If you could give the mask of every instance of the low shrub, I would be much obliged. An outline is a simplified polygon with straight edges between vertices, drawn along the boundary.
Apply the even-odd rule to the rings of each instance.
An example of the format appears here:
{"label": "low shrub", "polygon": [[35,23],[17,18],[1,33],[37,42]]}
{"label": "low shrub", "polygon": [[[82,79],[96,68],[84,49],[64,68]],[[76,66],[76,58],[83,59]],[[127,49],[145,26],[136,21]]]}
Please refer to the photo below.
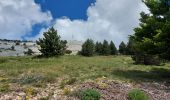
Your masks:
{"label": "low shrub", "polygon": [[12,82],[14,83],[18,83],[24,85],[29,84],[33,84],[39,82],[43,82],[44,81],[44,77],[37,75],[26,75],[28,74],[24,75],[18,79],[13,79]]}
{"label": "low shrub", "polygon": [[67,95],[71,94],[71,89],[69,88],[64,88],[63,93],[65,94],[63,95]]}
{"label": "low shrub", "polygon": [[67,54],[71,54],[73,52],[70,50],[66,50],[65,53]]}
{"label": "low shrub", "polygon": [[81,100],[100,100],[101,96],[101,95],[97,90],[91,89],[87,89],[80,91],[79,95],[78,95]]}
{"label": "low shrub", "polygon": [[128,94],[129,100],[149,100],[149,98],[147,94],[145,92],[138,89],[135,89],[131,90]]}
{"label": "low shrub", "polygon": [[9,60],[2,58],[0,58],[0,64],[3,63],[7,62]]}
{"label": "low shrub", "polygon": [[8,84],[0,84],[0,94],[1,92],[5,92],[5,93],[10,91],[10,88]]}
{"label": "low shrub", "polygon": [[40,100],[50,100],[49,97],[42,97],[44,98],[40,98]]}
{"label": "low shrub", "polygon": [[29,50],[23,53],[27,55],[31,55],[35,52],[33,52],[32,49],[27,49]]}

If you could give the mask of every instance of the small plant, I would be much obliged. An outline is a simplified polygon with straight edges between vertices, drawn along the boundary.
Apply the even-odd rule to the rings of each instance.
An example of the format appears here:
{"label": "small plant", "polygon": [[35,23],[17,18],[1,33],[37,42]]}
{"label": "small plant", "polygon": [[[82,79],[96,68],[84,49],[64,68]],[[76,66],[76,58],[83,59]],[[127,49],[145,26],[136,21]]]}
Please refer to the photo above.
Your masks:
{"label": "small plant", "polygon": [[49,100],[49,98],[47,97],[42,97],[44,98],[40,98],[40,100]]}
{"label": "small plant", "polygon": [[60,88],[64,88],[66,84],[67,85],[72,85],[73,84],[78,80],[75,78],[69,78],[71,79],[66,79],[61,82],[60,87]]}
{"label": "small plant", "polygon": [[39,92],[38,91],[31,87],[27,87],[26,89],[25,87],[25,92],[28,97],[32,96],[30,95],[35,95]]}
{"label": "small plant", "polygon": [[14,79],[13,82],[15,83],[24,84],[22,85],[29,84],[33,84],[39,82],[43,82],[44,78],[44,77],[37,75],[26,75],[22,76],[22,77],[18,79]]}
{"label": "small plant", "polygon": [[73,52],[70,50],[66,50],[65,53],[67,54],[71,54]]}
{"label": "small plant", "polygon": [[147,94],[145,92],[138,89],[135,89],[131,90],[128,94],[129,100],[149,100],[149,98]]}
{"label": "small plant", "polygon": [[67,95],[71,94],[71,89],[69,88],[64,88],[63,93],[65,94],[63,95]]}
{"label": "small plant", "polygon": [[13,46],[11,46],[11,50],[15,51],[15,47]]}
{"label": "small plant", "polygon": [[20,42],[18,40],[15,45],[20,45]]}
{"label": "small plant", "polygon": [[5,59],[0,59],[0,64],[3,63],[7,62],[9,60]]}
{"label": "small plant", "polygon": [[9,85],[7,84],[2,84],[4,85],[0,84],[0,93],[3,92],[9,92],[10,90]]}
{"label": "small plant", "polygon": [[32,55],[34,52],[30,49],[29,48],[27,52],[24,52],[24,54],[28,55]]}
{"label": "small plant", "polygon": [[97,90],[91,89],[84,89],[86,90],[82,90],[79,95],[78,95],[81,100],[100,100],[101,96],[101,95]]}

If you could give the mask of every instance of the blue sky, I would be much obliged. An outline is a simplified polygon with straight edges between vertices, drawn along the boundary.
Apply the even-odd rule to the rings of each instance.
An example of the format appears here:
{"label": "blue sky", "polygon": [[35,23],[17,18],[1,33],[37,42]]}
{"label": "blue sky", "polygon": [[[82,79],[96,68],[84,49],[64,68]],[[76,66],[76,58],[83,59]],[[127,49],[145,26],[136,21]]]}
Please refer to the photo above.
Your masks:
{"label": "blue sky", "polygon": [[[39,4],[41,7],[41,9],[43,12],[50,11],[52,15],[53,19],[61,18],[63,17],[67,17],[72,20],[80,19],[83,20],[87,20],[87,10],[89,6],[93,3],[95,3],[95,0],[35,0],[35,3]],[[37,24],[32,27],[32,31],[31,34],[26,35],[22,37],[24,39],[26,37],[33,37],[37,35],[43,27],[49,27],[42,24]]]}
{"label": "blue sky", "polygon": [[40,4],[43,11],[45,11],[49,10],[51,12],[54,19],[59,18],[64,16],[68,17],[73,20],[76,19],[81,19],[86,20],[87,18],[86,12],[88,7],[92,4],[90,3],[94,3],[96,1],[94,0],[35,0],[36,3]]}

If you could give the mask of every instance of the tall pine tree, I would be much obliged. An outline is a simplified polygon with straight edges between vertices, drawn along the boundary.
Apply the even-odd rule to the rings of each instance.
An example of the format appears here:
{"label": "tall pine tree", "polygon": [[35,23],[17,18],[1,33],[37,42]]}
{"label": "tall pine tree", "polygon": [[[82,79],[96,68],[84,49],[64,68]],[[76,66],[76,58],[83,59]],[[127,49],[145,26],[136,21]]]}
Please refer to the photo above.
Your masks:
{"label": "tall pine tree", "polygon": [[94,43],[92,39],[87,39],[82,46],[82,49],[80,53],[81,55],[89,57],[94,55],[95,51],[95,47]]}
{"label": "tall pine tree", "polygon": [[48,30],[48,31],[43,33],[44,37],[45,38],[41,38],[37,41],[36,42],[39,46],[40,44],[41,49],[40,47],[40,53],[41,51],[42,55],[47,57],[54,56],[64,55],[64,53],[66,49],[66,45],[67,41],[66,40],[64,41],[60,40],[60,37],[55,29],[53,27]]}
{"label": "tall pine tree", "polygon": [[110,54],[112,55],[116,55],[117,53],[117,49],[114,43],[113,42],[112,40],[110,43],[110,50],[111,50]]}
{"label": "tall pine tree", "polygon": [[[141,20],[140,27],[134,28],[135,34],[130,37],[134,42],[136,56],[137,58],[137,55],[141,55],[144,56],[144,59],[141,60],[145,60],[141,62],[149,62],[145,58],[148,58],[147,56],[152,57],[149,59],[152,59],[157,56],[164,59],[170,60],[170,38],[169,39],[170,35],[170,5],[168,4],[169,0],[143,0],[143,1],[149,9],[151,14],[147,14],[143,12],[141,13],[141,17],[140,22]],[[139,56],[140,57],[135,59],[137,59],[141,58],[141,56]]]}
{"label": "tall pine tree", "polygon": [[110,55],[111,49],[110,51],[110,47],[107,40],[104,40],[103,42],[102,51],[102,55],[106,55],[106,56]]}
{"label": "tall pine tree", "polygon": [[102,43],[100,42],[96,42],[95,47],[95,51],[97,55],[101,55],[102,53]]}
{"label": "tall pine tree", "polygon": [[123,55],[127,54],[126,53],[126,44],[122,41],[119,46],[119,53]]}

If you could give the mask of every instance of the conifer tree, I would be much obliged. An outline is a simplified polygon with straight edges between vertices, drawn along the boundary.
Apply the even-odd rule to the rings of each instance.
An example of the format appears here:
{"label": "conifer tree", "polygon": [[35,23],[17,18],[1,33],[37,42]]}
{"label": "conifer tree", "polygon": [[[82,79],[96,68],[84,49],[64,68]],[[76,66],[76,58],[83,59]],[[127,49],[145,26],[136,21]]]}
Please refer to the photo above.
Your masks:
{"label": "conifer tree", "polygon": [[[143,12],[141,14],[140,22],[140,27],[134,28],[135,34],[130,37],[134,41],[135,53],[135,59],[138,59],[143,58],[140,60],[145,60],[143,61],[139,61],[144,63],[147,62],[147,64],[151,63],[152,65],[152,61],[148,63],[148,59],[146,60],[145,58],[151,57],[150,58],[153,62],[153,57],[154,59],[157,55],[160,58],[170,60],[170,38],[169,40],[170,34],[170,7],[169,0],[142,0],[149,9],[151,14],[147,14]],[[142,54],[143,57],[141,57]],[[138,56],[139,54],[140,56]]]}
{"label": "conifer tree", "polygon": [[112,55],[116,55],[117,53],[117,49],[114,43],[113,42],[112,40],[110,43],[110,50],[111,50],[110,54]]}
{"label": "conifer tree", "polygon": [[95,51],[95,47],[94,43],[92,39],[87,39],[82,46],[82,50],[81,50],[80,54],[84,56],[88,56],[89,57],[94,55]]}
{"label": "conifer tree", "polygon": [[102,51],[102,55],[106,55],[106,56],[110,55],[111,49],[110,51],[110,47],[107,40],[104,40],[103,42]]}
{"label": "conifer tree", "polygon": [[64,55],[64,53],[66,49],[66,45],[67,41],[60,40],[60,37],[55,29],[53,27],[51,28],[46,32],[43,33],[44,38],[41,38],[37,41],[36,42],[39,46],[40,44],[41,49],[40,47],[40,53],[41,51],[42,55],[48,57],[53,56],[57,56]]}
{"label": "conifer tree", "polygon": [[96,42],[95,46],[95,50],[96,54],[101,55],[102,53],[102,43],[100,42]]}
{"label": "conifer tree", "polygon": [[134,55],[134,45],[132,44],[134,44],[132,39],[129,38],[129,40],[127,44],[126,51],[126,55]]}
{"label": "conifer tree", "polygon": [[123,55],[127,54],[126,53],[126,44],[122,41],[119,46],[119,53]]}

